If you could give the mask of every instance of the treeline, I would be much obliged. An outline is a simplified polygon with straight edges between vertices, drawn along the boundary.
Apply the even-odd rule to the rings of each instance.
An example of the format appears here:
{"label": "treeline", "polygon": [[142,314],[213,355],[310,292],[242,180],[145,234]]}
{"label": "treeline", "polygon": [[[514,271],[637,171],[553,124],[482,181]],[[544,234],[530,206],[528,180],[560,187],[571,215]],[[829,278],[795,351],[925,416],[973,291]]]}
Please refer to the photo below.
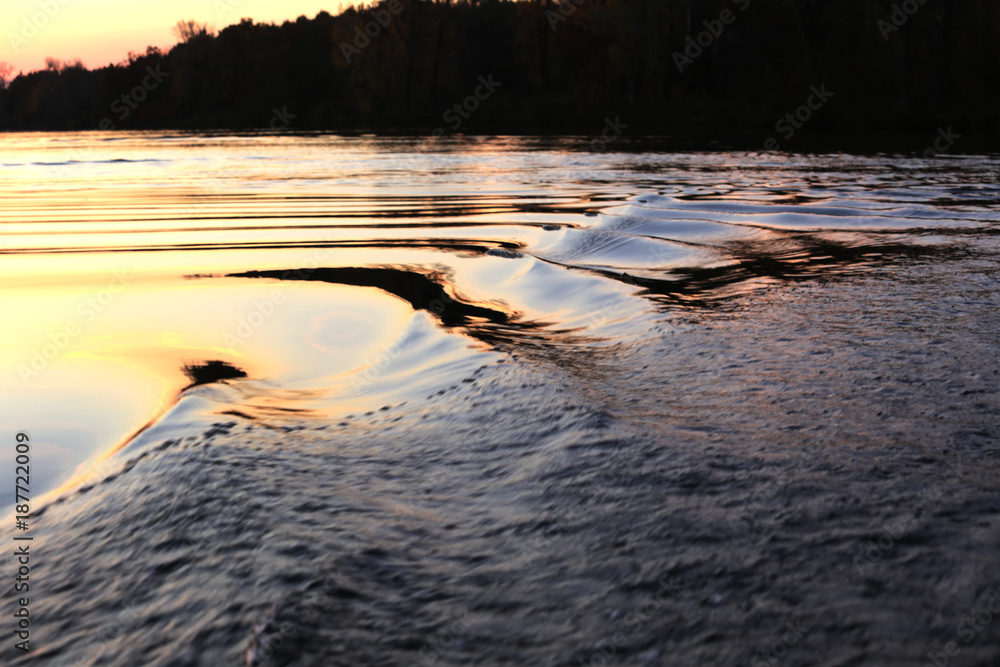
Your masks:
{"label": "treeline", "polygon": [[900,133],[926,134],[951,125],[961,135],[996,139],[1000,131],[1000,4],[994,0],[568,0],[468,0],[388,0],[333,16],[325,12],[279,25],[254,23],[248,18],[215,34],[188,24],[181,43],[164,53],[152,47],[115,66],[92,70],[53,63],[48,69],[16,76],[2,93],[0,126],[6,129],[227,128],[497,132],[579,132],[607,136],[607,122],[636,131],[704,137],[740,135],[774,139],[779,145],[821,135],[843,138]]}

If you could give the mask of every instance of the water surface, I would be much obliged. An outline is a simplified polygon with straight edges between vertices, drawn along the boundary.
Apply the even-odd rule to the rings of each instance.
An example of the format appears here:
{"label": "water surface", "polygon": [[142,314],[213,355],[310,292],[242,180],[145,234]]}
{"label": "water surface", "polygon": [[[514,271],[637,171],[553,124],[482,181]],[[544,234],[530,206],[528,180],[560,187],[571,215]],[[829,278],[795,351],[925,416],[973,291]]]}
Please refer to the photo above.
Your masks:
{"label": "water surface", "polygon": [[[60,607],[44,640],[51,664],[255,664],[255,652],[307,591],[322,590],[316,612],[272,659],[275,664],[426,664],[430,645],[440,664],[482,662],[485,650],[497,664],[575,664],[594,655],[587,639],[614,634],[614,619],[650,595],[665,572],[679,581],[693,610],[732,602],[734,614],[767,607],[683,563],[729,540],[739,504],[766,507],[787,491],[799,508],[820,501],[800,485],[825,484],[800,468],[821,459],[835,471],[904,448],[923,458],[962,448],[986,471],[995,471],[996,403],[996,237],[1000,218],[997,158],[663,152],[624,139],[615,152],[589,153],[587,139],[514,137],[420,138],[91,132],[5,135],[0,142],[0,304],[9,324],[2,331],[4,430],[30,432],[35,443],[33,493],[55,503],[38,520],[51,537],[129,522],[112,555],[83,565],[90,546],[65,554],[43,603]],[[710,645],[711,623],[700,620],[686,640],[665,630],[672,621],[659,614],[616,650],[625,664],[664,664],[666,648]],[[126,601],[136,619],[98,650],[81,629],[58,637],[56,627],[105,628]],[[751,473],[772,457],[787,461],[772,494],[753,501]],[[240,371],[230,378],[193,387],[189,368],[219,362]],[[71,581],[85,570],[115,590],[85,604]],[[882,524],[875,519],[843,531],[846,553]],[[457,644],[434,643],[457,613],[469,616]],[[722,640],[718,655],[754,656],[749,646]],[[385,633],[398,622],[407,626],[398,642]],[[194,544],[211,545],[203,559],[190,552]],[[780,627],[788,607],[767,616]]]}

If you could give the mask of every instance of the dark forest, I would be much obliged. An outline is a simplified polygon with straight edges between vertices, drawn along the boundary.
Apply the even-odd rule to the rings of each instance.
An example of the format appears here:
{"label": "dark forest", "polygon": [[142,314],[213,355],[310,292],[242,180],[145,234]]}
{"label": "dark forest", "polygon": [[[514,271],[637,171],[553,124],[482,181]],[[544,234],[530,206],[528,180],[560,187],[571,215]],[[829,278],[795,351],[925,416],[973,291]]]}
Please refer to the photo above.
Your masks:
{"label": "dark forest", "polygon": [[118,65],[89,70],[77,63],[50,62],[46,70],[20,74],[8,81],[0,102],[0,127],[8,130],[69,129],[283,129],[355,132],[370,130],[439,134],[455,132],[601,132],[603,128],[757,143],[782,148],[825,138],[844,144],[887,143],[889,137],[932,137],[936,131],[962,133],[965,147],[993,145],[1000,133],[1000,4],[992,0],[598,0],[468,1],[394,0],[274,25],[242,21],[218,31],[188,22],[177,25],[180,42],[167,52],[151,47],[131,54]]}

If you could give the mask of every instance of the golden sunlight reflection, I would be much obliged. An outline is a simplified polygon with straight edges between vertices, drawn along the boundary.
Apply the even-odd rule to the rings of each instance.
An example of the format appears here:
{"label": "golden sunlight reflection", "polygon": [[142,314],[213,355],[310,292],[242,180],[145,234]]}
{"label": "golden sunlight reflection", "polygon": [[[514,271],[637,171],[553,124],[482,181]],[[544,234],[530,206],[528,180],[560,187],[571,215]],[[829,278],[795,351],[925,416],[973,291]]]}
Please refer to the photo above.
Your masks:
{"label": "golden sunlight reflection", "polygon": [[5,415],[17,415],[18,423],[38,425],[33,437],[46,445],[37,449],[52,460],[40,461],[34,489],[48,492],[68,482],[95,460],[122,445],[126,439],[159,416],[191,381],[181,369],[185,364],[219,360],[245,371],[251,379],[285,382],[320,376],[331,378],[347,373],[399,335],[413,311],[405,302],[371,289],[304,283],[281,284],[253,280],[187,281],[163,283],[123,280],[72,288],[6,288],[0,295],[0,309],[20,325],[0,329],[0,364],[14,372],[0,376],[0,392],[5,398]]}
{"label": "golden sunlight reflection", "polygon": [[[46,447],[36,475],[39,492],[78,482],[118,448],[171,439],[176,424],[193,433],[238,413],[251,422],[274,428],[289,414],[337,420],[435,396],[505,358],[514,343],[561,345],[570,337],[598,346],[622,336],[666,303],[685,309],[705,299],[735,296],[785,278],[783,272],[812,276],[861,257],[870,231],[925,226],[928,218],[905,214],[912,209],[874,198],[863,206],[789,206],[780,198],[805,187],[796,166],[769,162],[755,170],[732,168],[747,161],[736,154],[656,155],[656,168],[689,176],[656,185],[637,175],[634,155],[580,153],[580,138],[482,137],[423,138],[156,132],[15,133],[4,136],[0,167],[0,306],[11,325],[0,330],[4,417],[33,427]],[[804,243],[801,229],[850,232],[818,245]],[[973,213],[949,209],[945,226],[980,224]]]}

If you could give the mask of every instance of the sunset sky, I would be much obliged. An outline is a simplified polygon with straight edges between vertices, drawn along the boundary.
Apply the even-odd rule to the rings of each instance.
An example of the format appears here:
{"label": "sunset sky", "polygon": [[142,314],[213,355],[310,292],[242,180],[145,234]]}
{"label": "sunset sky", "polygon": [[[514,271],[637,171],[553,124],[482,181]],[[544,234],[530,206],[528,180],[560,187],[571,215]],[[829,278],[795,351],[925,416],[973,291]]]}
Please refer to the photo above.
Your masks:
{"label": "sunset sky", "polygon": [[335,15],[344,7],[358,2],[350,0],[172,0],[168,2],[141,2],[137,0],[4,0],[0,19],[0,60],[13,64],[16,72],[43,68],[47,56],[65,61],[79,58],[88,68],[99,67],[125,59],[129,51],[144,51],[147,45],[169,47],[177,42],[171,28],[181,19],[191,19],[210,24],[217,30],[247,17],[259,22],[280,22],[303,15],[311,18],[323,9]]}

